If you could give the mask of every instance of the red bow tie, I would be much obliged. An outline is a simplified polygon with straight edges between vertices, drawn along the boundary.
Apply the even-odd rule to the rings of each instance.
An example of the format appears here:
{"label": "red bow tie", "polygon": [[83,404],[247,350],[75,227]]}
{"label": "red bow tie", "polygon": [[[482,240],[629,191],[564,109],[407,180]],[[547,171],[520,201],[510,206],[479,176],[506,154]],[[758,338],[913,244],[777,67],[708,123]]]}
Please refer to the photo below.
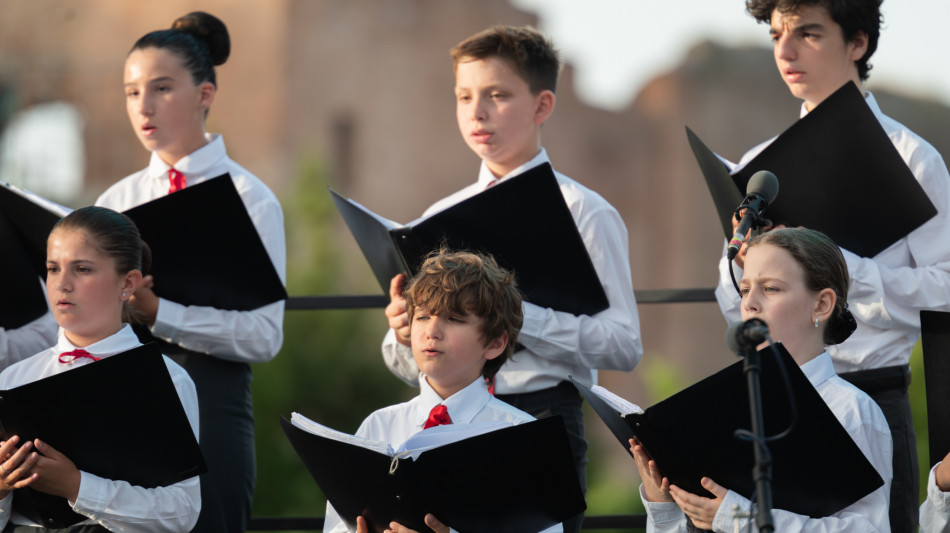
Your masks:
{"label": "red bow tie", "polygon": [[98,361],[101,359],[92,355],[88,352],[82,349],[77,349],[75,350],[61,353],[59,356],[59,363],[69,363],[73,362],[78,359],[83,358],[88,358],[94,361]]}
{"label": "red bow tie", "polygon": [[427,429],[431,427],[453,423],[447,411],[447,407],[443,404],[439,404],[432,409],[426,422],[423,429]]}

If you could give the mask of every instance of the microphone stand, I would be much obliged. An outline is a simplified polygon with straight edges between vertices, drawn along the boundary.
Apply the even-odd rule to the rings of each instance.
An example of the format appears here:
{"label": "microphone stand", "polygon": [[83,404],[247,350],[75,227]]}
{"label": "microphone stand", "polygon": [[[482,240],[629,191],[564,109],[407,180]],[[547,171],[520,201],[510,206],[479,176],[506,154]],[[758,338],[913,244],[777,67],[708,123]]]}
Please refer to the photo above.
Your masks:
{"label": "microphone stand", "polygon": [[772,458],[765,441],[762,401],[759,376],[761,368],[760,355],[754,346],[745,343],[739,346],[738,355],[744,359],[743,370],[747,379],[751,419],[752,438],[755,463],[753,469],[753,478],[756,489],[756,502],[757,506],[756,523],[760,532],[774,532],[774,524],[771,512],[772,508],[771,475]]}

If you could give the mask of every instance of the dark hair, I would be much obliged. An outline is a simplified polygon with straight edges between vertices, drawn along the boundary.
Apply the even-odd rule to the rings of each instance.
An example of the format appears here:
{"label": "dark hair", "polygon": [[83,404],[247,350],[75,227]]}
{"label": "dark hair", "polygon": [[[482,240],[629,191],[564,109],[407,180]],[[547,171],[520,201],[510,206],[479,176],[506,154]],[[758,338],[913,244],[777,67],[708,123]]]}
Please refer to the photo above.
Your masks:
{"label": "dark hair", "polygon": [[[114,259],[116,271],[120,276],[134,270],[138,270],[144,274],[148,274],[151,264],[151,251],[147,244],[141,239],[139,231],[133,221],[126,215],[104,207],[90,206],[75,210],[57,222],[51,231],[51,235],[58,230],[79,230],[84,232],[90,245],[105,256]],[[128,321],[133,318],[129,307],[123,307],[123,319]]]}
{"label": "dark hair", "polygon": [[417,273],[408,283],[404,291],[410,323],[416,307],[422,307],[432,314],[469,314],[481,318],[481,336],[485,345],[507,333],[508,337],[507,345],[501,355],[484,363],[482,375],[491,380],[511,355],[523,322],[522,301],[513,274],[498,265],[492,256],[462,251],[456,252],[441,248],[427,257]]}
{"label": "dark hair", "polygon": [[766,232],[755,237],[748,244],[749,249],[759,245],[770,245],[786,250],[801,266],[805,275],[805,284],[808,289],[817,292],[829,287],[836,293],[836,305],[824,329],[823,340],[826,345],[839,344],[848,338],[856,328],[856,321],[848,308],[847,299],[850,281],[847,265],[839,247],[828,237],[819,231],[802,228],[783,228]]}
{"label": "dark hair", "polygon": [[481,60],[491,57],[498,57],[511,63],[520,77],[527,82],[532,93],[538,94],[544,90],[556,91],[557,80],[561,66],[559,55],[549,40],[536,30],[528,26],[519,27],[498,25],[467,38],[454,47],[450,52],[455,69],[462,62],[473,60]]}
{"label": "dark hair", "polygon": [[872,67],[869,63],[869,59],[875,52],[878,44],[882,19],[880,7],[883,0],[746,0],[746,11],[759,22],[769,23],[773,12],[777,10],[781,13],[795,13],[807,7],[816,6],[826,8],[833,21],[841,27],[845,41],[850,43],[861,31],[867,35],[868,43],[866,52],[856,63],[860,80],[866,80]]}
{"label": "dark hair", "polygon": [[195,85],[208,81],[217,87],[214,66],[223,64],[228,58],[230,51],[230,38],[225,24],[219,19],[207,13],[201,12],[192,12],[175,20],[170,29],[153,31],[140,38],[133,46],[130,52],[148,48],[166,49],[181,58],[184,66],[191,74]]}

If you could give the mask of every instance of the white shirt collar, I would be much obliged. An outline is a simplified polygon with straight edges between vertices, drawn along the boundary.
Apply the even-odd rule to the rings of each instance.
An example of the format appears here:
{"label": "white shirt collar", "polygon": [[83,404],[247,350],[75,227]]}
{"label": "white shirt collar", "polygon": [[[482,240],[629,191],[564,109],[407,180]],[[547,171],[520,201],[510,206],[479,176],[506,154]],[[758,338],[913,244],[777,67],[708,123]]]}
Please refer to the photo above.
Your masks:
{"label": "white shirt collar", "polygon": [[481,376],[462,390],[443,400],[428,383],[424,374],[419,374],[420,393],[416,412],[412,413],[412,421],[420,427],[425,423],[432,408],[441,403],[445,405],[453,423],[462,424],[469,424],[492,398],[488,390],[488,385]]}
{"label": "white shirt collar", "polygon": [[[188,178],[195,176],[208,177],[202,175],[219,163],[226,155],[226,150],[223,138],[220,134],[205,133],[205,137],[208,143],[176,162],[174,167]],[[168,171],[171,167],[160,158],[156,152],[152,152],[148,168],[146,170],[146,175],[152,178],[167,180]],[[189,181],[188,186],[204,180],[199,180],[194,183]]]}
{"label": "white shirt collar", "polygon": [[816,388],[822,383],[836,375],[833,363],[829,353],[827,350],[820,355],[800,366],[800,368],[812,385]]}
{"label": "white shirt collar", "polygon": [[[116,333],[102,340],[83,348],[84,350],[97,357],[102,358],[124,352],[141,345],[137,337],[129,324],[123,324],[122,328]],[[79,349],[66,338],[65,329],[59,328],[58,339],[55,349],[57,354],[71,351]],[[82,361],[85,359],[77,359],[76,362]]]}
{"label": "white shirt collar", "polygon": [[488,167],[484,160],[481,163],[477,182],[481,188],[485,188],[493,181],[501,181],[510,177],[518,175],[530,169],[538,166],[544,163],[551,163],[545,149],[542,147],[534,157],[522,165],[514,169],[500,178],[497,178]]}

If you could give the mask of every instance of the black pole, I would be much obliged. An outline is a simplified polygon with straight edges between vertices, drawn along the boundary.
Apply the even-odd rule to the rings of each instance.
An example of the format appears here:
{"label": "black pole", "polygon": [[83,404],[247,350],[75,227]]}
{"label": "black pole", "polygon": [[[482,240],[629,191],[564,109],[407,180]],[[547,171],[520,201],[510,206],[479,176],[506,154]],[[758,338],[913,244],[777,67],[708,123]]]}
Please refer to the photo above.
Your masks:
{"label": "black pole", "polygon": [[771,513],[772,508],[771,475],[772,459],[765,441],[762,402],[759,375],[761,370],[760,355],[754,346],[742,346],[740,355],[744,358],[743,370],[747,379],[753,439],[753,446],[755,463],[753,469],[753,479],[756,487],[757,511],[756,522],[759,532],[773,532],[775,527]]}

